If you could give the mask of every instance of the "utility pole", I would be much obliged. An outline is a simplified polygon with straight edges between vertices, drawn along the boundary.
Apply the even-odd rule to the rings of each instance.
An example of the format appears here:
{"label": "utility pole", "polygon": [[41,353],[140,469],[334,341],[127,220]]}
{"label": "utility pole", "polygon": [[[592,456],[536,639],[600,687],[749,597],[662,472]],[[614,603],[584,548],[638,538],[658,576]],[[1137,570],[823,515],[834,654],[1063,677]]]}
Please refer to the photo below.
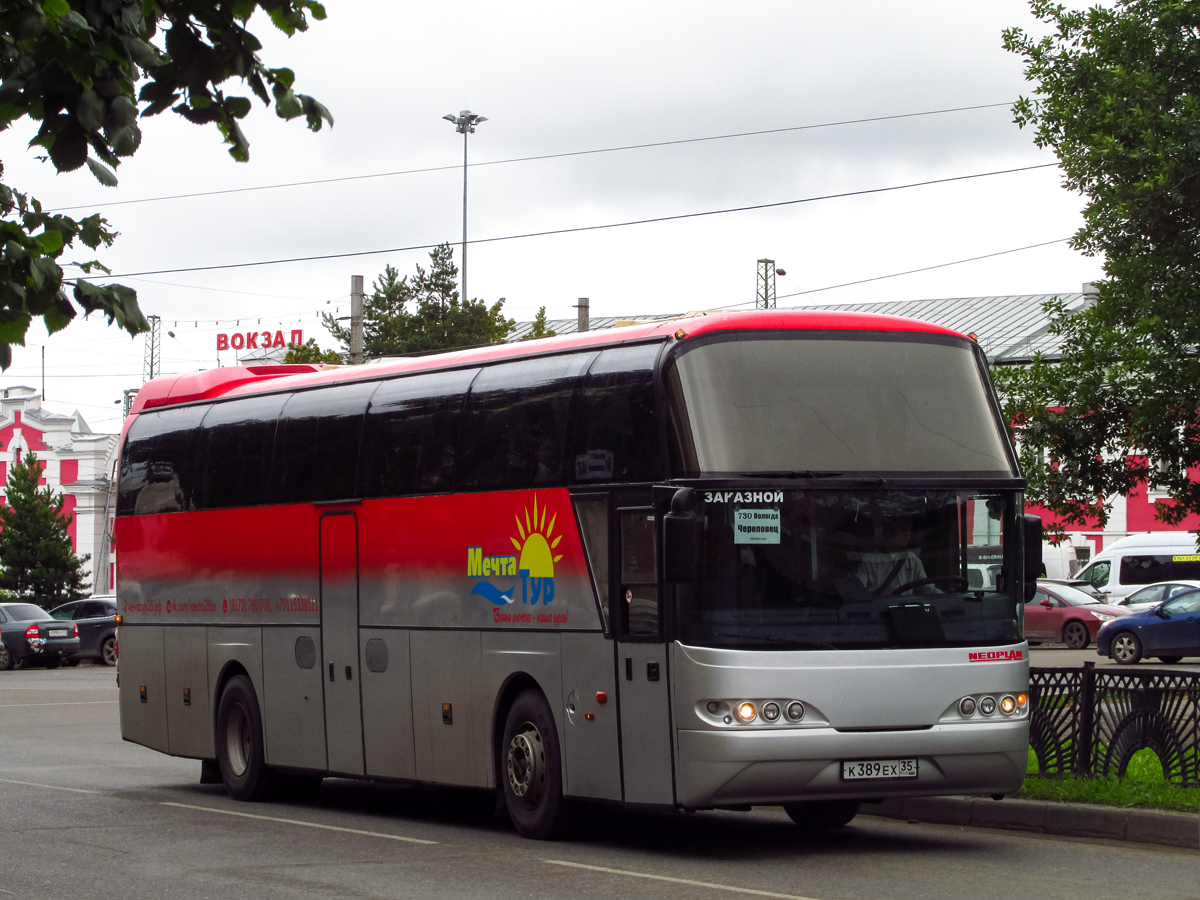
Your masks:
{"label": "utility pole", "polygon": [[578,320],[577,332],[587,332],[590,327],[590,303],[589,298],[583,297],[578,299],[576,306],[578,313]]}
{"label": "utility pole", "polygon": [[150,327],[146,334],[143,375],[144,383],[160,375],[161,371],[161,318],[156,315],[147,316]]}
{"label": "utility pole", "polygon": [[467,174],[468,170],[467,141],[468,133],[475,133],[475,127],[488,119],[472,113],[468,110],[463,110],[456,116],[449,113],[442,118],[455,124],[457,133],[463,133],[464,143],[463,190],[463,231],[461,257],[461,294],[460,299],[464,303],[468,300],[467,287]]}
{"label": "utility pole", "polygon": [[[776,309],[776,275],[775,260],[771,259],[758,259],[757,289],[755,309]],[[784,274],[782,270],[778,270],[780,274]]]}
{"label": "utility pole", "polygon": [[363,315],[364,295],[363,284],[365,278],[361,275],[351,275],[350,352],[350,365],[361,365],[364,361],[364,332]]}

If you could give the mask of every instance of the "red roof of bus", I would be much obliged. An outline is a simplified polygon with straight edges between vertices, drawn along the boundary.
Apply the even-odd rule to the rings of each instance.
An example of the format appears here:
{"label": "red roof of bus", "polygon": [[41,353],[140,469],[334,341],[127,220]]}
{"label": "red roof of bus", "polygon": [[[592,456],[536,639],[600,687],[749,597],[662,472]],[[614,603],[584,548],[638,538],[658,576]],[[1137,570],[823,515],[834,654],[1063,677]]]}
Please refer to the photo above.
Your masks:
{"label": "red roof of bus", "polygon": [[766,311],[762,310],[687,317],[524,342],[488,346],[424,356],[380,360],[365,367],[327,367],[316,365],[276,365],[220,368],[189,374],[157,378],[145,384],[136,397],[130,414],[144,409],[256,393],[267,387],[280,390],[376,378],[426,370],[441,369],[592,347],[598,348],[657,338],[667,339],[682,329],[687,337],[721,331],[752,330],[827,330],[917,332],[962,336],[957,332],[935,324],[905,318],[864,313],[818,311]]}

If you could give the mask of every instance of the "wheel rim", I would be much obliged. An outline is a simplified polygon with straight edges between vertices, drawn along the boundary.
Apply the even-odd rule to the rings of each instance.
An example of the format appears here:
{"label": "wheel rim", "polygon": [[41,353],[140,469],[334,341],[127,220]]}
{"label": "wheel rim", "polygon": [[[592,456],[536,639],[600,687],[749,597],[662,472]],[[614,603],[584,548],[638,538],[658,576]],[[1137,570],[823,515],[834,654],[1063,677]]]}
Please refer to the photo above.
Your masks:
{"label": "wheel rim", "polygon": [[244,774],[248,767],[248,761],[250,757],[250,731],[248,719],[244,709],[239,703],[231,709],[227,725],[226,746],[228,761],[233,774],[238,777]]}
{"label": "wheel rim", "polygon": [[1136,650],[1136,645],[1134,639],[1129,634],[1123,634],[1115,638],[1113,644],[1113,656],[1120,662],[1130,661],[1134,658]]}
{"label": "wheel rim", "polygon": [[7,648],[0,646],[0,669],[6,669],[10,662],[10,657]]}
{"label": "wheel rim", "polygon": [[539,731],[533,723],[526,722],[512,739],[508,748],[507,767],[509,786],[515,796],[519,798],[529,807],[535,807],[540,800],[544,790],[546,773],[545,750],[544,743]]}
{"label": "wheel rim", "polygon": [[1070,648],[1078,649],[1086,645],[1088,637],[1087,632],[1083,625],[1077,622],[1072,622],[1066,627],[1065,642]]}
{"label": "wheel rim", "polygon": [[105,665],[112,666],[116,664],[116,660],[115,641],[110,638],[103,643],[102,650],[102,655]]}

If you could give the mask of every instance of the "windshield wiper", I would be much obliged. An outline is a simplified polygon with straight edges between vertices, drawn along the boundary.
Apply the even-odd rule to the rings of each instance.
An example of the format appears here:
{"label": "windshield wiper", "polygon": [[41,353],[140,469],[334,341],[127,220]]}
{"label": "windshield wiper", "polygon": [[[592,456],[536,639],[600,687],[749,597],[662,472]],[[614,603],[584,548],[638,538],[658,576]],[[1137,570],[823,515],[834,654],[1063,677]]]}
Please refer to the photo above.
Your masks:
{"label": "windshield wiper", "polygon": [[780,470],[776,471],[749,471],[734,473],[741,477],[776,478],[805,479],[829,478],[843,476],[845,472],[806,470]]}
{"label": "windshield wiper", "polygon": [[772,635],[768,635],[729,633],[714,633],[714,636],[735,638],[740,640],[759,641],[770,643],[785,644],[795,648],[837,650],[836,646],[826,643],[818,643],[795,640]]}

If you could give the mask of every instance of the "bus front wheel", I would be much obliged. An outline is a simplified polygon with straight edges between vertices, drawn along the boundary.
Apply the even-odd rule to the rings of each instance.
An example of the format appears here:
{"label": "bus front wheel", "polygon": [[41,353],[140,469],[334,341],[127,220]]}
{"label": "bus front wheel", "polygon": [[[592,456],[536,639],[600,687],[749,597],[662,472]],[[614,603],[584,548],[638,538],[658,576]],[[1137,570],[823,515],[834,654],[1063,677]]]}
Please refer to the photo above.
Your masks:
{"label": "bus front wheel", "polygon": [[835,801],[818,801],[786,803],[782,807],[795,824],[806,830],[816,831],[840,827],[849,823],[857,814],[861,805],[859,801],[849,800],[839,800]]}
{"label": "bus front wheel", "polygon": [[217,739],[218,761],[222,779],[230,796],[237,800],[256,801],[264,799],[270,792],[274,784],[273,774],[265,763],[262,718],[252,684],[246,676],[239,675],[230,679],[222,693],[217,718]]}
{"label": "bus front wheel", "polygon": [[535,690],[527,690],[517,697],[508,713],[501,749],[500,774],[506,807],[517,831],[524,837],[535,839],[553,839],[565,836],[568,830],[569,807],[563,796],[561,759],[557,731],[551,710],[542,694]]}

